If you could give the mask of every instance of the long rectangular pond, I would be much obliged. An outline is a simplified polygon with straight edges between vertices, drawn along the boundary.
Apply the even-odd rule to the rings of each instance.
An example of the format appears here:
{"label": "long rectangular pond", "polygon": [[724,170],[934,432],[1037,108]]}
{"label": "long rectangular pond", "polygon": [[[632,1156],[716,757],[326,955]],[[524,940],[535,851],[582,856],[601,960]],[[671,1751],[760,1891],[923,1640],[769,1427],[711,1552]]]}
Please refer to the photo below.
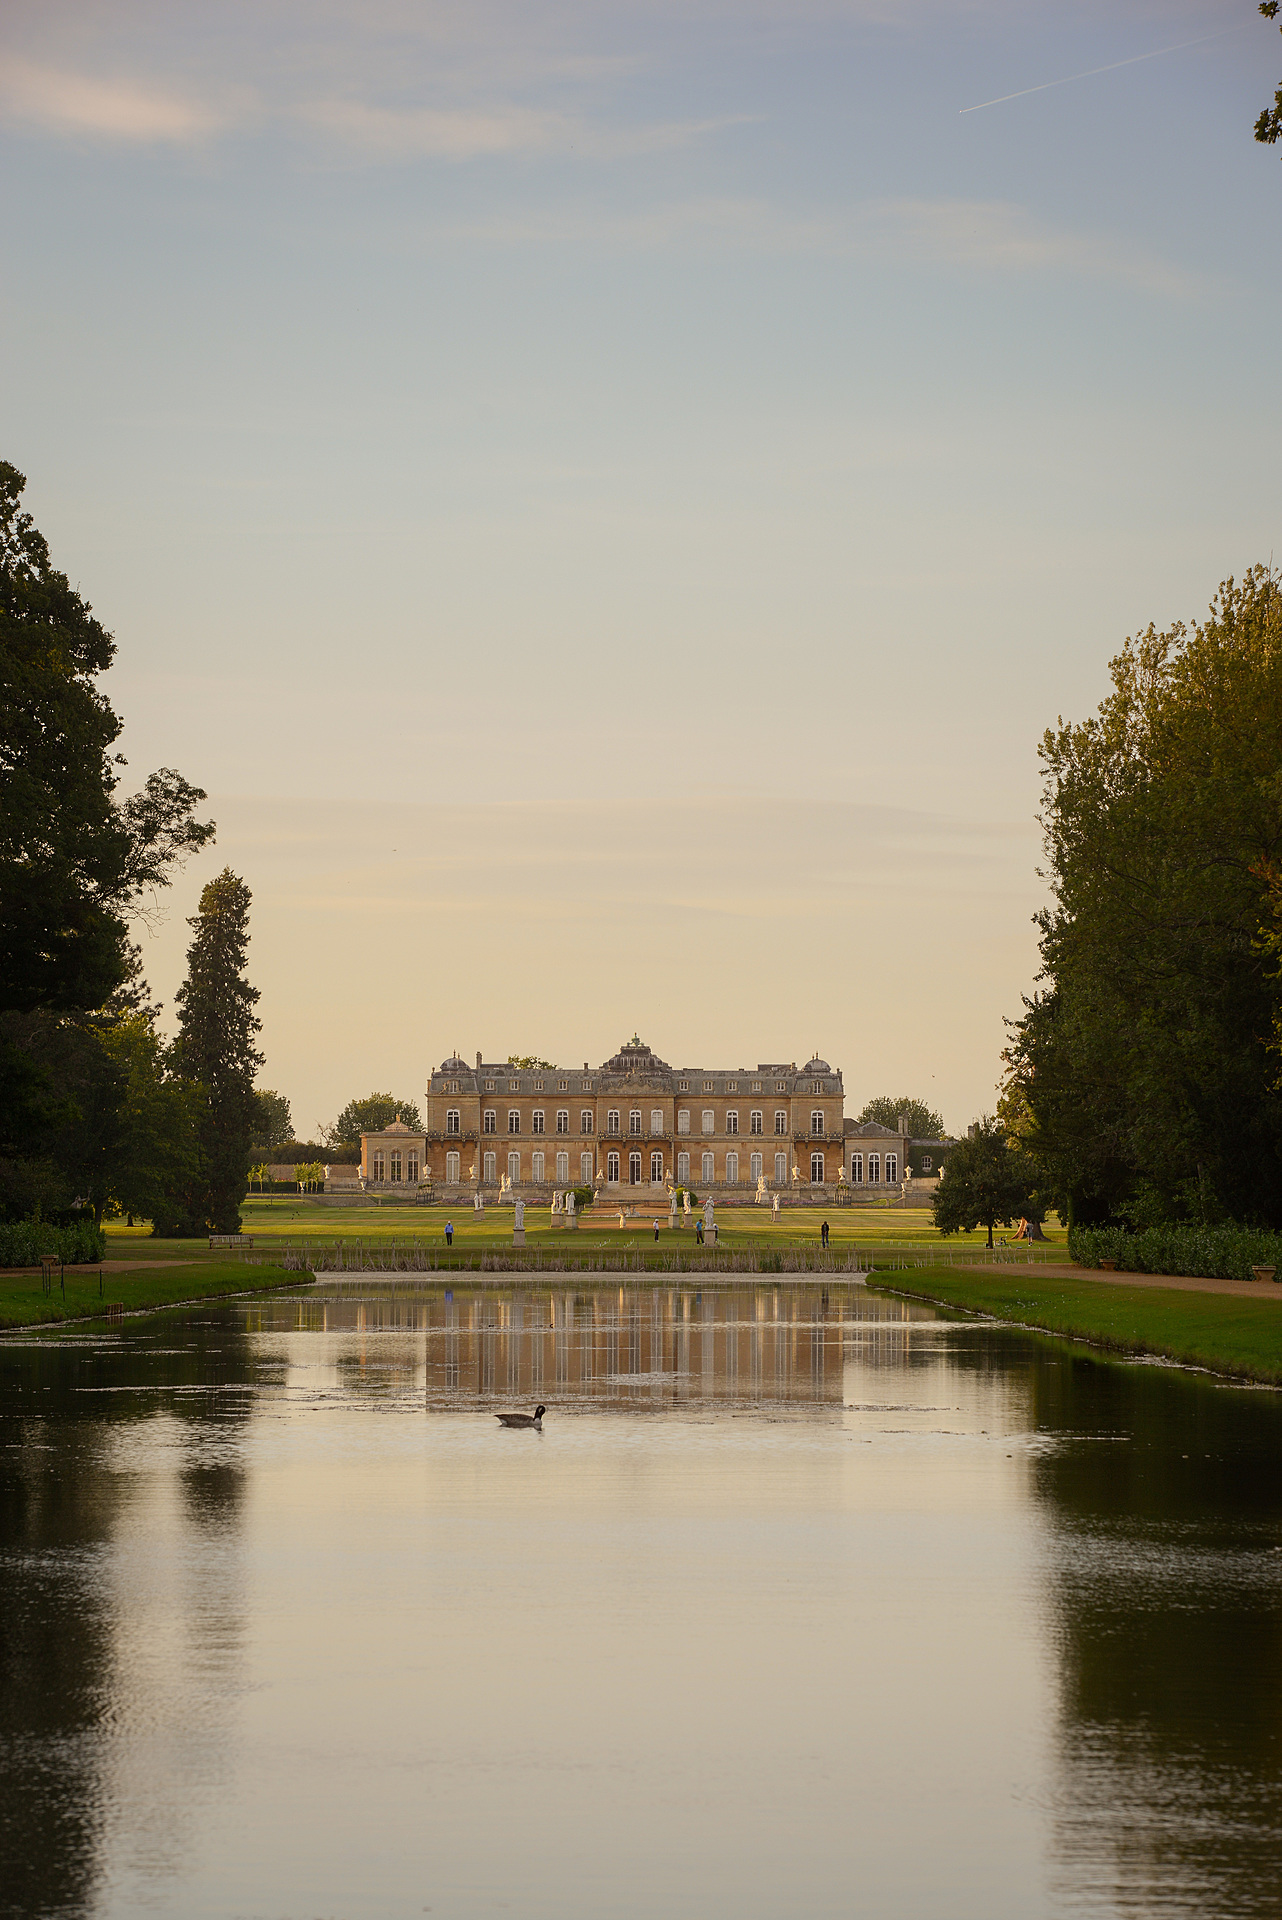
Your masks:
{"label": "long rectangular pond", "polygon": [[[411,1915],[770,1920],[1039,1920],[1039,1916],[1273,1916],[1282,1861],[1282,1397],[984,1324],[960,1323],[857,1285],[654,1286],[377,1284],[336,1283],[0,1343],[0,1915],[395,1920]],[[547,1404],[542,1432],[503,1430],[494,1410]]]}

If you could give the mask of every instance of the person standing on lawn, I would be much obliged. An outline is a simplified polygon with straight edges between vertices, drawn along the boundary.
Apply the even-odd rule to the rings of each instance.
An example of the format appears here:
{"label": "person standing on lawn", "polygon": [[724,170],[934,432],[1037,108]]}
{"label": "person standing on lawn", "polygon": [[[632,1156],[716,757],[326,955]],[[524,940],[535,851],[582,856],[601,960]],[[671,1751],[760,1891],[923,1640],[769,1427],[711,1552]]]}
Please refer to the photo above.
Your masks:
{"label": "person standing on lawn", "polygon": [[447,1247],[452,1245],[453,1227],[451,1221],[447,1220],[445,1224],[445,1236]]}
{"label": "person standing on lawn", "polygon": [[821,1240],[823,1248],[826,1250],[829,1244],[829,1224],[825,1219],[821,1226]]}

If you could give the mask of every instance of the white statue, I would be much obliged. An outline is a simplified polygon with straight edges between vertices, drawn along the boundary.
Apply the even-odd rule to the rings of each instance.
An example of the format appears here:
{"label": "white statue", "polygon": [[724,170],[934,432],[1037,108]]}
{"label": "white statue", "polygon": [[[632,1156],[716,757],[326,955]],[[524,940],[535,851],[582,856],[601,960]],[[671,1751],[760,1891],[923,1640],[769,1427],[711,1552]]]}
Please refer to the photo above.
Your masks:
{"label": "white statue", "polygon": [[553,1201],[552,1199],[551,1210],[552,1215],[556,1215],[562,1213],[564,1209],[564,1196],[560,1190],[554,1190]]}
{"label": "white statue", "polygon": [[779,1220],[781,1212],[781,1193],[777,1191],[773,1194],[772,1201],[772,1216],[775,1223]]}
{"label": "white statue", "polygon": [[670,1221],[675,1224],[677,1213],[677,1200],[675,1188],[670,1188],[669,1193],[669,1209]]}
{"label": "white statue", "polygon": [[758,1177],[756,1195],[756,1204],[760,1205],[765,1203],[767,1196],[766,1183],[764,1173]]}
{"label": "white statue", "polygon": [[687,1188],[683,1194],[683,1209],[685,1218],[688,1224],[693,1212],[693,1207],[690,1193]]}
{"label": "white statue", "polygon": [[515,1213],[514,1226],[518,1231],[524,1229],[525,1202],[518,1197],[515,1202]]}
{"label": "white statue", "polygon": [[478,1212],[484,1212],[484,1197],[481,1191],[477,1189],[474,1195],[474,1210]]}
{"label": "white statue", "polygon": [[714,1225],[714,1202],[710,1196],[706,1201],[704,1207],[704,1217],[705,1231],[712,1229]]}
{"label": "white statue", "polygon": [[792,1168],[791,1176],[794,1187],[800,1187],[802,1177],[800,1167],[798,1163],[794,1162]]}

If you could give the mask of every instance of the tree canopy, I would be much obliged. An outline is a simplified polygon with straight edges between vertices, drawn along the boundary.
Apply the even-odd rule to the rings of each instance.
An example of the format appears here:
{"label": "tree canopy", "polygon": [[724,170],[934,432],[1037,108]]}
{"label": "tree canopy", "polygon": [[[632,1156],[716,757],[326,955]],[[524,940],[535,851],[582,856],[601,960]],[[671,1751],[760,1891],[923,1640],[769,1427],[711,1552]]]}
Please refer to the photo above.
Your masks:
{"label": "tree canopy", "polygon": [[1112,665],[1113,690],[1094,718],[1049,729],[1040,748],[1045,774],[1042,822],[1054,903],[1040,917],[1040,989],[1013,1027],[1003,1108],[1038,1161],[1049,1199],[1079,1222],[1225,1218],[1282,1226],[1282,1106],[1274,1047],[1279,984],[1267,937],[1274,922],[1272,876],[1282,861],[1282,590],[1274,573],[1258,567],[1222,586],[1205,623],[1130,638]]}
{"label": "tree canopy", "polygon": [[237,1231],[257,1113],[254,1078],[263,1061],[253,1042],[262,1024],[253,1011],[260,994],[246,979],[250,889],[227,868],[202,890],[197,914],[188,920],[195,933],[188,951],[188,976],[175,997],[180,1023],[172,1054],[177,1070],[201,1087],[200,1133],[203,1161],[201,1176],[183,1211],[188,1227]]}
{"label": "tree canopy", "polygon": [[506,1063],[510,1067],[526,1070],[554,1070],[556,1063],[550,1061],[535,1055],[516,1056],[508,1056]]}
{"label": "tree canopy", "polygon": [[395,1098],[391,1093],[375,1093],[349,1101],[331,1128],[323,1130],[323,1136],[345,1144],[358,1144],[362,1133],[380,1132],[398,1118],[415,1133],[423,1130],[419,1110],[414,1101]]}
{"label": "tree canopy", "polygon": [[[1261,113],[1254,127],[1255,140],[1265,144],[1276,144],[1282,137],[1282,85],[1275,92],[1273,105]],[[1279,12],[1279,0],[1260,0],[1259,13],[1269,20],[1275,20]]]}
{"label": "tree canopy", "polygon": [[894,1129],[898,1128],[900,1117],[907,1115],[908,1132],[911,1137],[925,1139],[939,1139],[944,1137],[944,1123],[941,1115],[922,1100],[910,1097],[877,1096],[867,1102],[858,1117],[858,1123],[872,1122]]}
{"label": "tree canopy", "polygon": [[289,1100],[279,1092],[261,1088],[255,1090],[254,1103],[255,1112],[252,1145],[256,1149],[276,1149],[293,1138],[293,1125]]}
{"label": "tree canopy", "polygon": [[1033,1170],[1025,1156],[1008,1142],[1002,1122],[992,1116],[983,1116],[965,1138],[952,1147],[933,1199],[934,1226],[944,1235],[972,1230],[979,1225],[987,1227],[988,1245],[993,1246],[993,1229],[996,1223],[1008,1224],[1030,1212]]}

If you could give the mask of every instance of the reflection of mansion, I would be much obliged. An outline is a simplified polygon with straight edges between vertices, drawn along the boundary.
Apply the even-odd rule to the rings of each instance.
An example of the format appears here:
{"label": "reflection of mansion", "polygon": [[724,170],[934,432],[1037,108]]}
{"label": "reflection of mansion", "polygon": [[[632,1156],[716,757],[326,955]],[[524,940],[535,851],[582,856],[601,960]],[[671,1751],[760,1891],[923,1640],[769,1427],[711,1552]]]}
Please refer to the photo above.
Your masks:
{"label": "reflection of mansion", "polygon": [[898,1129],[845,1120],[842,1074],[822,1059],[744,1069],[671,1068],[635,1037],[600,1067],[526,1069],[477,1057],[473,1067],[454,1055],[430,1076],[425,1132],[416,1134],[401,1122],[362,1137],[361,1177],[366,1189],[388,1190],[427,1183],[442,1196],[507,1189],[532,1197],[557,1189],[591,1187],[604,1197],[647,1204],[672,1187],[747,1199],[754,1191],[819,1202],[847,1191],[862,1198],[908,1197],[909,1186],[932,1185],[943,1143],[911,1140],[902,1119]]}

